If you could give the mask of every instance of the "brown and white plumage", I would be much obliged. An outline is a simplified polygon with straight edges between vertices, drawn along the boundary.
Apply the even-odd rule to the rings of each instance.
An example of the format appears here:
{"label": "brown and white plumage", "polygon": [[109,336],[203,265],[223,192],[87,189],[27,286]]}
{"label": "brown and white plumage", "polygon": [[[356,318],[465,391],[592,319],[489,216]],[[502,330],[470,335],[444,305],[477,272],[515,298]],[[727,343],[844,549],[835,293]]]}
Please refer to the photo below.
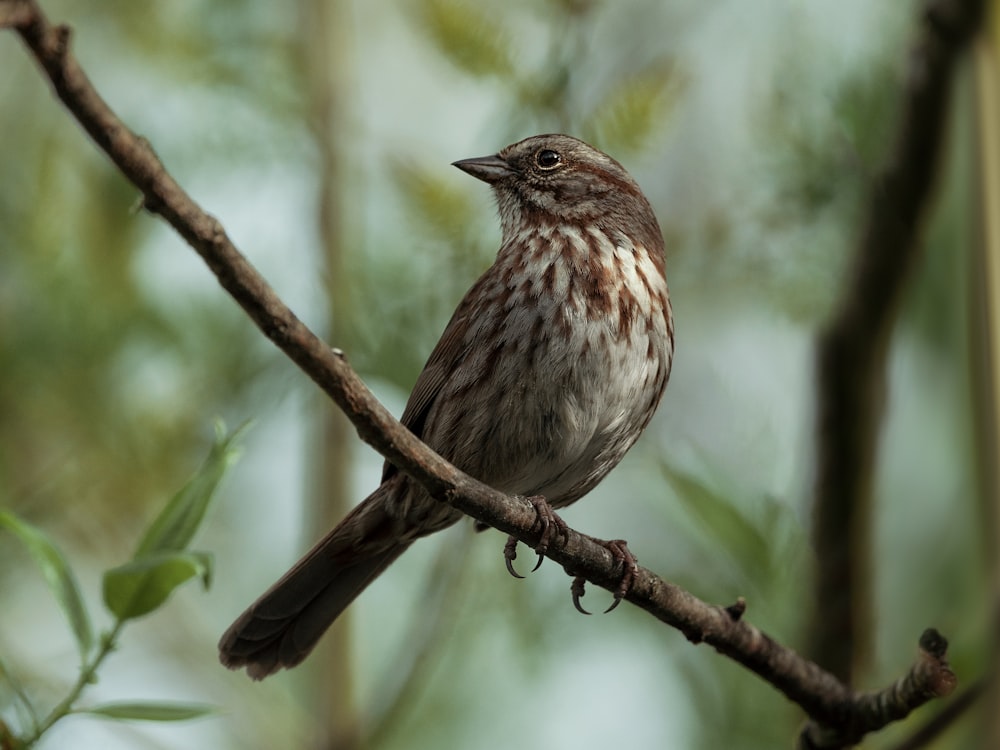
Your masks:
{"label": "brown and white plumage", "polygon": [[[416,382],[400,421],[458,468],[505,493],[545,497],[553,507],[567,506],[591,490],[621,459],[648,424],[669,377],[673,350],[673,324],[664,269],[662,236],[649,203],[621,164],[581,141],[564,135],[541,135],[510,145],[495,156],[456,162],[456,166],[494,187],[504,236],[496,260],[462,299]],[[244,667],[255,680],[301,662],[333,621],[412,541],[456,523],[462,514],[430,496],[387,463],[381,485],[234,622],[220,641],[220,660],[230,668]]]}

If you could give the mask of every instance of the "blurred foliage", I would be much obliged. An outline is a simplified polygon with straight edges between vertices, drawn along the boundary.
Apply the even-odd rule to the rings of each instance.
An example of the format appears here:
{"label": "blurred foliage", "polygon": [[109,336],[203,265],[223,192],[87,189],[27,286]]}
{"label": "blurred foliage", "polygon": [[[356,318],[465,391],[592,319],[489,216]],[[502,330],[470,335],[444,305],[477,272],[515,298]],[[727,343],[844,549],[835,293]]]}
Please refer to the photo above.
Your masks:
{"label": "blurred foliage", "polygon": [[[451,173],[447,161],[480,154],[456,152],[456,131],[493,150],[534,132],[569,131],[625,162],[650,196],[665,232],[678,331],[678,360],[662,412],[643,442],[655,460],[628,462],[567,520],[590,534],[613,535],[586,513],[603,503],[610,521],[638,519],[634,549],[644,562],[706,599],[726,604],[743,594],[750,619],[793,647],[800,636],[812,564],[804,530],[810,441],[771,439],[771,431],[801,436],[809,405],[782,390],[792,366],[808,371],[810,361],[746,362],[774,333],[762,324],[739,346],[703,321],[781,318],[805,338],[819,325],[837,292],[871,181],[891,137],[914,6],[843,6],[872,27],[821,28],[819,5],[674,2],[390,0],[351,5],[353,45],[343,73],[342,132],[314,132],[308,122],[315,105],[295,7],[191,0],[152,5],[106,0],[86,4],[42,0],[49,17],[72,24],[81,62],[113,107],[150,140],[180,181],[217,214],[304,320],[325,320],[314,217],[322,137],[345,159],[339,187],[345,216],[341,287],[351,293],[345,347],[354,365],[400,404],[462,293],[490,262],[499,239],[486,188]],[[267,420],[294,412],[295,396],[314,393],[256,332],[184,246],[136,208],[137,196],[60,109],[21,48],[7,35],[0,41],[0,428],[0,494],[5,506],[63,541],[69,559],[94,558],[101,569],[124,556],[160,501],[160,491],[195,456],[208,415]],[[550,564],[524,582],[509,581],[500,563],[501,537],[490,532],[458,544],[455,532],[420,544],[357,604],[357,670],[360,712],[373,747],[491,745],[510,735],[510,715],[525,717],[524,748],[566,744],[765,748],[788,745],[800,713],[757,678],[624,607],[609,618],[579,618],[569,605],[568,580]],[[937,210],[925,234],[925,263],[914,278],[896,351],[880,499],[880,658],[864,687],[878,687],[904,671],[928,612],[949,621],[960,678],[978,667],[987,639],[981,581],[988,552],[967,540],[981,527],[968,478],[970,397],[967,391],[969,203],[968,123],[958,119]],[[309,444],[311,408],[268,436],[239,473],[249,476],[216,534],[233,545],[230,576],[206,607],[179,600],[155,619],[183,609],[173,646],[188,675],[233,711],[225,736],[182,740],[178,746],[306,747],[322,721],[305,713],[316,701],[298,673],[253,686],[215,664],[212,645],[242,597],[254,596],[275,575],[276,534],[263,502],[289,513],[314,455],[287,457],[288,445]],[[739,412],[717,416],[731,402],[705,390],[721,382],[689,369],[699,350],[724,350]],[[6,542],[0,544],[0,590],[10,591],[23,559]],[[738,467],[770,450],[774,481],[748,481]],[[691,424],[729,424],[699,453]],[[753,378],[776,386],[775,401],[751,398]],[[170,559],[187,573],[201,574],[202,558]],[[803,467],[789,480],[778,466]],[[438,109],[455,98],[463,109]]]}
{"label": "blurred foliage", "polygon": [[73,570],[62,550],[42,531],[7,511],[0,511],[0,530],[6,529],[20,539],[43,574],[50,592],[68,619],[80,653],[79,676],[66,695],[45,714],[40,713],[24,686],[24,680],[8,667],[8,657],[0,658],[0,682],[11,692],[11,706],[0,705],[0,746],[8,750],[26,750],[38,744],[54,725],[71,714],[87,714],[110,719],[167,722],[198,718],[213,712],[213,707],[194,704],[131,701],[85,706],[76,705],[87,687],[95,682],[105,658],[118,647],[120,635],[127,622],[150,613],[162,606],[177,587],[197,575],[208,588],[212,565],[211,554],[188,549],[225,472],[239,456],[239,432],[226,436],[224,426],[217,424],[215,441],[206,460],[188,483],[178,491],[148,527],[131,561],[103,573],[104,604],[113,617],[113,623],[95,643],[90,617]]}
{"label": "blurred foliage", "polygon": [[504,78],[511,76],[513,72],[512,40],[509,30],[491,14],[483,10],[482,6],[460,0],[423,0],[418,7],[419,19],[429,40],[460,69],[474,76],[493,76]]}
{"label": "blurred foliage", "polygon": [[[63,509],[53,520],[71,520],[75,514],[122,520],[122,507],[142,507],[190,457],[191,436],[214,408],[223,412],[251,389],[264,363],[262,343],[233,306],[216,294],[206,300],[182,288],[152,295],[142,268],[144,249],[151,239],[151,223],[136,212],[138,193],[93,149],[51,100],[48,89],[34,71],[23,65],[5,81],[4,96],[20,106],[0,108],[0,125],[19,149],[0,148],[0,153],[0,280],[0,414],[0,480],[13,507],[28,510],[39,521]],[[144,65],[184,58],[175,45],[163,44],[144,51]],[[164,43],[170,36],[134,11],[106,17],[135,23]],[[2,52],[13,62],[28,62],[22,51],[10,45]],[[132,56],[127,46],[112,46],[115,55]],[[190,39],[189,26],[175,28],[176,35]],[[56,4],[46,10],[57,16],[65,11]],[[135,41],[131,34],[121,34],[116,42]]]}
{"label": "blurred foliage", "polygon": [[[671,504],[664,503],[663,522],[686,539],[691,567],[671,579],[706,600],[721,605],[731,605],[739,595],[747,601],[746,619],[785,644],[794,644],[807,612],[809,574],[812,568],[807,535],[787,499],[753,495],[707,455],[700,456],[693,471],[674,466],[663,456],[657,462],[671,489]],[[750,750],[788,745],[801,714],[783,695],[773,690],[761,691],[759,677],[725,659],[716,660],[694,650],[678,654],[678,667],[691,694],[690,705],[696,716],[697,748],[736,746]],[[675,502],[682,513],[667,510]]]}
{"label": "blurred foliage", "polygon": [[520,134],[558,130],[575,133],[600,148],[621,157],[641,152],[655,136],[662,134],[668,112],[680,89],[677,71],[663,54],[646,61],[627,60],[628,49],[607,47],[608,58],[623,57],[622,61],[603,59],[600,65],[624,68],[596,87],[589,41],[601,3],[550,1],[536,4],[511,4],[504,15],[497,14],[497,7],[460,0],[419,0],[414,7],[415,18],[427,41],[462,72],[473,77],[491,76],[501,98],[497,113],[504,123],[501,138],[514,139]]}
{"label": "blurred foliage", "polygon": [[663,129],[665,116],[675,101],[681,85],[675,67],[665,65],[639,71],[634,75],[618,82],[586,117],[580,126],[581,137],[589,142],[602,144],[604,148],[622,158],[641,153],[651,139]]}
{"label": "blurred foliage", "polygon": [[[807,539],[787,503],[768,497],[741,497],[739,486],[727,486],[723,491],[710,485],[708,477],[720,477],[721,471],[704,468],[696,474],[672,466],[662,458],[661,468],[684,512],[696,526],[690,533],[706,547],[704,559],[708,569],[700,569],[706,580],[696,585],[708,597],[717,601],[733,590],[745,592],[748,599],[769,602],[768,611],[760,614],[773,619],[779,630],[795,627],[795,608],[785,613],[773,607],[788,601],[788,596],[778,596],[789,583],[788,573],[806,563]],[[789,614],[793,618],[782,621]]]}

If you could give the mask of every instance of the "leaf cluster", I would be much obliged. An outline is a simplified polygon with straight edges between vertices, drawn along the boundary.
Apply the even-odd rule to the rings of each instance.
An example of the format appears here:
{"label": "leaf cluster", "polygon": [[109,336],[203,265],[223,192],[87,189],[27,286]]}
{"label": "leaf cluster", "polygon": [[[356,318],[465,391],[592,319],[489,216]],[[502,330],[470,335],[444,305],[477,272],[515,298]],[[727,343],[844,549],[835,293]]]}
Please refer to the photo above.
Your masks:
{"label": "leaf cluster", "polygon": [[211,584],[212,554],[189,547],[228,468],[239,458],[243,427],[227,435],[220,422],[216,428],[216,438],[201,467],[151,522],[130,560],[103,573],[103,603],[113,619],[110,627],[97,638],[73,568],[58,545],[44,531],[9,511],[0,510],[0,528],[12,533],[21,542],[42,573],[50,593],[63,612],[73,634],[79,654],[80,672],[78,679],[60,702],[42,717],[19,680],[5,662],[0,659],[0,678],[12,689],[17,720],[9,723],[0,716],[0,748],[18,750],[33,747],[56,722],[73,713],[123,720],[174,721],[196,718],[215,712],[213,707],[200,704],[132,701],[83,706],[76,705],[85,688],[97,680],[97,671],[115,648],[126,623],[160,609],[175,590],[190,579],[198,578],[206,589]]}

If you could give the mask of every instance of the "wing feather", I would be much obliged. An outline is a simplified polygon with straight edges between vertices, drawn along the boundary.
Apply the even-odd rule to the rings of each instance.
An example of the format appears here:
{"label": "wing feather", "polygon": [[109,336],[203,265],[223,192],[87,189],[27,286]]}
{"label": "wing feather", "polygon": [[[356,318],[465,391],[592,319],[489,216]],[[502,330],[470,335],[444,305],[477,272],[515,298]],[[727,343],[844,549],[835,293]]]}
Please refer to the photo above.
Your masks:
{"label": "wing feather", "polygon": [[[489,275],[487,270],[463,297],[415,383],[400,420],[403,425],[419,438],[423,439],[423,432],[427,417],[442,389],[468,355],[470,344],[468,333],[472,322],[473,308]],[[387,461],[383,465],[382,483],[396,473],[396,467]]]}

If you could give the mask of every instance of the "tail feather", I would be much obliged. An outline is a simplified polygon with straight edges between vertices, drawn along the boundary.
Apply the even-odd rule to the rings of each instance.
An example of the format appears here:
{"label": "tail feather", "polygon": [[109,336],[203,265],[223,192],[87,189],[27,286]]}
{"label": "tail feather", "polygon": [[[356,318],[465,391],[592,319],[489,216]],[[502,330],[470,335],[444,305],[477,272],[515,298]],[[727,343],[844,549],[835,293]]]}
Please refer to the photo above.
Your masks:
{"label": "tail feather", "polygon": [[367,586],[408,548],[409,542],[399,543],[397,534],[387,533],[392,523],[385,509],[386,486],[383,485],[310,550],[301,560],[244,612],[223,635],[219,643],[220,661],[231,670],[246,667],[250,678],[261,679],[279,670],[297,665],[308,655],[331,624]]}

